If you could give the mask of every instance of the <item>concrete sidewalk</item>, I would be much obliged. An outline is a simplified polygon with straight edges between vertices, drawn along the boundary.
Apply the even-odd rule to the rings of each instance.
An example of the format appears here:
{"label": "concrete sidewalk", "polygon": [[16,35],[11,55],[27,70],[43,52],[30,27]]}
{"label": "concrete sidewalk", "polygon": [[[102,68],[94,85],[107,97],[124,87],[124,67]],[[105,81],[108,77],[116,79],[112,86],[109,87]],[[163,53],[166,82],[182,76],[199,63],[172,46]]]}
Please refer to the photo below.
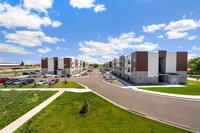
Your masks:
{"label": "concrete sidewalk", "polygon": [[[33,90],[50,91],[59,91],[59,92],[55,94],[42,103],[31,110],[16,120],[5,127],[1,130],[0,129],[0,133],[11,133],[13,132],[27,121],[35,115],[41,110],[44,108],[58,97],[64,92],[66,91],[71,92],[82,93],[87,92],[91,92],[91,90],[87,88],[88,89],[79,89],[69,88],[65,89],[61,88],[63,89],[58,88],[51,90],[53,89],[30,89],[26,88],[28,89],[13,89],[16,90],[24,91],[27,90]],[[9,91],[12,89],[4,89],[4,91]]]}
{"label": "concrete sidewalk", "polygon": [[42,103],[31,110],[16,120],[5,127],[1,130],[0,129],[0,133],[11,133],[13,132],[27,121],[35,115],[41,110],[44,108],[58,97],[66,90],[60,90],[60,91],[52,96]]}
{"label": "concrete sidewalk", "polygon": [[[197,78],[187,77],[187,80],[190,80],[197,81]],[[200,80],[199,81],[200,83]]]}

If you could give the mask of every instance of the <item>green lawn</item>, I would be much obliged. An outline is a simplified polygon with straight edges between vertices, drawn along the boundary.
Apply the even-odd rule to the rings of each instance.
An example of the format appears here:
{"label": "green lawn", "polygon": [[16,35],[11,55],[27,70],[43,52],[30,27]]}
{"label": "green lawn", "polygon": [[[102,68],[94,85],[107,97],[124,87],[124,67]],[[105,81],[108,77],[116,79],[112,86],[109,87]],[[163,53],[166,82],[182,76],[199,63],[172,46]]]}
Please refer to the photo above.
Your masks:
{"label": "green lawn", "polygon": [[24,114],[33,108],[38,105],[51,96],[57,92],[54,91],[48,91],[50,92],[44,91],[46,92],[42,91],[0,91],[0,129],[1,129]]}
{"label": "green lawn", "polygon": [[19,74],[19,73],[28,72],[33,72],[37,70],[22,70],[24,71],[12,71],[4,72],[0,72],[0,74],[14,74],[16,72]]}
{"label": "green lawn", "polygon": [[[52,86],[51,88],[81,88],[79,89],[83,88],[84,88],[84,87],[77,83],[72,81],[67,81],[67,84],[64,84],[64,81],[63,81],[59,82],[59,83]],[[35,85],[23,85],[22,88],[50,88],[50,86],[48,85],[39,85],[35,87],[33,86]],[[7,89],[8,88],[20,88],[19,85],[8,85]],[[0,88],[5,88],[5,86],[4,85],[0,85]]]}
{"label": "green lawn", "polygon": [[[14,132],[17,133],[24,132],[45,133],[151,133],[151,129],[153,128],[155,133],[186,133],[190,131],[188,131],[152,120],[129,112],[123,109],[116,106],[93,93],[92,92],[82,93],[65,92],[59,97],[49,105],[37,114],[27,122]],[[88,102],[90,107],[90,112],[86,114],[81,114],[79,113],[86,98]]]}
{"label": "green lawn", "polygon": [[146,88],[138,88],[141,89],[152,91],[160,92],[169,93],[176,94],[191,95],[200,95],[200,82],[189,80],[188,79],[188,84],[184,86],[187,86],[185,87],[154,87],[150,88],[152,87]]}

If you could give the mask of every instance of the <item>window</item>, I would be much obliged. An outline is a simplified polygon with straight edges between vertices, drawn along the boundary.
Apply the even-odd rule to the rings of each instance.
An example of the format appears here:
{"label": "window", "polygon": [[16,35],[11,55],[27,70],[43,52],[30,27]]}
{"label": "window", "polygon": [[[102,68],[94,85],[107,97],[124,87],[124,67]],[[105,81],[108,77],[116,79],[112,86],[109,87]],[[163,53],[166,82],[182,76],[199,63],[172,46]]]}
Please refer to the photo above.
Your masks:
{"label": "window", "polygon": [[128,72],[130,72],[130,67],[128,67]]}
{"label": "window", "polygon": [[133,62],[135,62],[135,58],[133,58]]}
{"label": "window", "polygon": [[128,64],[130,64],[130,58],[128,61]]}

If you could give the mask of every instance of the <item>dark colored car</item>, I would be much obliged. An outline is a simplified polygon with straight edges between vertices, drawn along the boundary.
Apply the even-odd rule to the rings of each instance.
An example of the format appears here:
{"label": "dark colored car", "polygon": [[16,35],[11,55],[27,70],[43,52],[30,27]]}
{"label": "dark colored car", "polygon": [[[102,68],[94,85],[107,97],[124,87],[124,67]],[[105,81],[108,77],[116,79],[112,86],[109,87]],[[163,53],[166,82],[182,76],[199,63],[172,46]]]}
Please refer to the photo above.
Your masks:
{"label": "dark colored car", "polygon": [[21,73],[24,75],[30,75],[30,73],[26,72]]}
{"label": "dark colored car", "polygon": [[35,79],[26,79],[27,83],[30,84],[34,83],[35,81]]}
{"label": "dark colored car", "polygon": [[11,79],[9,78],[0,78],[0,83],[6,82],[7,81]]}
{"label": "dark colored car", "polygon": [[10,85],[14,82],[20,79],[14,78],[9,80],[8,79],[5,83],[4,81],[4,86],[6,82],[9,86]]}
{"label": "dark colored car", "polygon": [[67,74],[67,77],[71,77],[72,75],[71,74]]}
{"label": "dark colored car", "polygon": [[59,82],[61,80],[57,79],[53,79],[48,83],[51,84],[55,84]]}
{"label": "dark colored car", "polygon": [[26,85],[34,83],[35,80],[33,79],[22,79],[22,81],[21,81],[23,85]]}

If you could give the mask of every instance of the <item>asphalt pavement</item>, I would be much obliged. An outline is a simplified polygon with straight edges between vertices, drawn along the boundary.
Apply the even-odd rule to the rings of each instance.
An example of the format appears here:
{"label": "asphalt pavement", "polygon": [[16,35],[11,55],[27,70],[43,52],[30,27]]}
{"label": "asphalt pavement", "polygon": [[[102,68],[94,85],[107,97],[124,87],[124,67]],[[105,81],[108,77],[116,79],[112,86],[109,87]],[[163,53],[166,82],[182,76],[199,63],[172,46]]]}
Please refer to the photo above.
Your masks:
{"label": "asphalt pavement", "polygon": [[89,76],[85,77],[75,77],[69,78],[66,80],[74,81],[78,82],[86,86],[102,96],[123,107],[131,111],[147,117],[168,123],[192,130],[200,132],[200,101],[191,100],[187,99],[179,99],[171,97],[165,97],[157,95],[147,94],[149,93],[143,93],[135,91],[124,89],[123,88],[107,84],[101,80],[103,80],[103,79],[101,74],[98,69],[95,69]]}

